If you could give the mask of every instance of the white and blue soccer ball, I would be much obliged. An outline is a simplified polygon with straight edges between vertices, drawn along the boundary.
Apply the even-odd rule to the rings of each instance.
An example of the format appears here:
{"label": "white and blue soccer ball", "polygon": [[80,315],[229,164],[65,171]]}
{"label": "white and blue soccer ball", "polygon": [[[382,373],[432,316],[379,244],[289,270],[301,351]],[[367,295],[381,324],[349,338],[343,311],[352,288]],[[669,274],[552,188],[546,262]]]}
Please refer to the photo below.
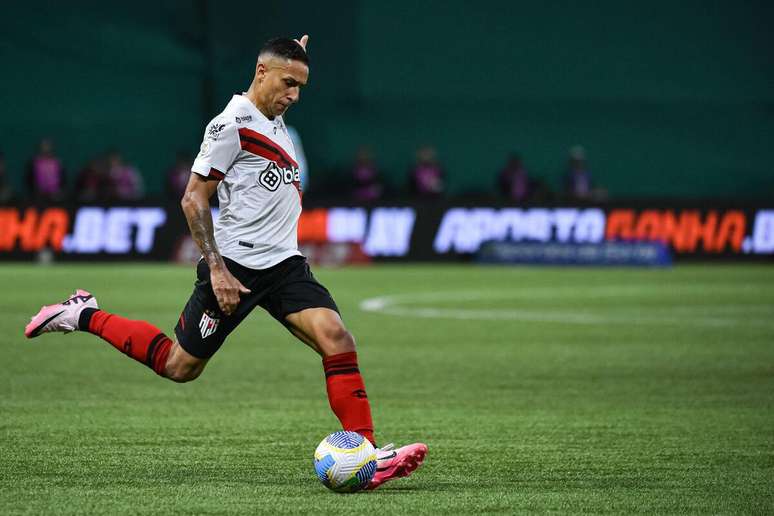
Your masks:
{"label": "white and blue soccer ball", "polygon": [[359,434],[351,431],[339,431],[331,434],[321,441],[314,453],[314,466],[317,476],[324,485],[335,492],[346,493],[356,492],[366,487],[375,474],[377,465],[375,448],[369,441]]}

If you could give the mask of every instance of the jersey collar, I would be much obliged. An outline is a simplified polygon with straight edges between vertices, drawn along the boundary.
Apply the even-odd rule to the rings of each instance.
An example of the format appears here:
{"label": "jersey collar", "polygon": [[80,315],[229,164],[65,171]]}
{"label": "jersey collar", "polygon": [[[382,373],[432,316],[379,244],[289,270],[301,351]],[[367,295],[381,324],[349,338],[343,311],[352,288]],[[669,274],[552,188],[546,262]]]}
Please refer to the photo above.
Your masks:
{"label": "jersey collar", "polygon": [[261,119],[265,121],[270,124],[274,125],[276,128],[281,129],[284,127],[284,122],[281,115],[277,116],[272,120],[267,117],[246,97],[244,93],[235,93],[234,96],[238,101],[243,104],[254,114]]}

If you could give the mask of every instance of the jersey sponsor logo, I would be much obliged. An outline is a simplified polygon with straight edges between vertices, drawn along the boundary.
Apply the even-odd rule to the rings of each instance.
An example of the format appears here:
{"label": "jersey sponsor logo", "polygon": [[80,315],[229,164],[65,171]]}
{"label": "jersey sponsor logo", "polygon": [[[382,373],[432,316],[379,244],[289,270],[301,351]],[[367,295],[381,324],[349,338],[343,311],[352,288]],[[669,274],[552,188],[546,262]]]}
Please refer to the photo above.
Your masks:
{"label": "jersey sponsor logo", "polygon": [[243,123],[247,123],[252,121],[252,116],[250,115],[247,115],[243,116],[236,116],[234,121],[238,124]]}
{"label": "jersey sponsor logo", "polygon": [[216,331],[220,321],[220,319],[212,316],[206,312],[204,312],[200,321],[199,326],[200,331],[202,338],[206,338],[212,334]]}
{"label": "jersey sponsor logo", "polygon": [[211,140],[216,141],[221,133],[225,127],[225,124],[213,123],[208,127],[208,138]]}
{"label": "jersey sponsor logo", "polygon": [[271,163],[259,174],[258,179],[259,184],[271,192],[276,191],[282,179],[282,177],[275,163]]}
{"label": "jersey sponsor logo", "polygon": [[277,190],[280,184],[295,185],[300,181],[300,172],[298,168],[279,168],[276,163],[272,162],[259,174],[258,179],[259,184],[268,190],[273,192]]}
{"label": "jersey sponsor logo", "polygon": [[[277,164],[283,170],[287,168],[292,170],[293,184],[301,197],[300,173],[298,167],[298,163],[279,145],[265,135],[245,127],[238,129],[241,148],[245,151],[264,158]],[[288,184],[288,175],[282,172],[282,181]],[[268,189],[274,191],[276,187]]]}

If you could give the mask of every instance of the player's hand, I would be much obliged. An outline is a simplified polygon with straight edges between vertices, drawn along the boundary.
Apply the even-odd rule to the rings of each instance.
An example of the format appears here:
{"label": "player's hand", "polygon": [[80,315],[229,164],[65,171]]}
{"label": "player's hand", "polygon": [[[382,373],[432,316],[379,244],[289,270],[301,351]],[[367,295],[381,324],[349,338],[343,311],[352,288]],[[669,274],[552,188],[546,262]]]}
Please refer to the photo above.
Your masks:
{"label": "player's hand", "polygon": [[307,41],[308,43],[309,37],[309,36],[305,34],[299,39],[294,39],[295,43],[296,41],[306,52]]}
{"label": "player's hand", "polygon": [[211,284],[220,308],[222,312],[228,316],[233,313],[240,301],[240,295],[252,292],[248,289],[226,269],[219,270],[215,269],[211,271]]}

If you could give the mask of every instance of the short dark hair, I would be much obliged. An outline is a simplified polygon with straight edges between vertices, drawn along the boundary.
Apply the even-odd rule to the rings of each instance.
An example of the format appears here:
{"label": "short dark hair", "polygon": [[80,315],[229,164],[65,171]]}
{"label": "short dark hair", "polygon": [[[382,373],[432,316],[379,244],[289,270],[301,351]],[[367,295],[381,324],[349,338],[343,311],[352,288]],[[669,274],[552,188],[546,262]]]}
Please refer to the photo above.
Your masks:
{"label": "short dark hair", "polygon": [[271,54],[277,57],[300,61],[309,66],[309,60],[306,52],[302,46],[294,40],[287,38],[273,38],[266,42],[261,49],[259,55],[266,54]]}

